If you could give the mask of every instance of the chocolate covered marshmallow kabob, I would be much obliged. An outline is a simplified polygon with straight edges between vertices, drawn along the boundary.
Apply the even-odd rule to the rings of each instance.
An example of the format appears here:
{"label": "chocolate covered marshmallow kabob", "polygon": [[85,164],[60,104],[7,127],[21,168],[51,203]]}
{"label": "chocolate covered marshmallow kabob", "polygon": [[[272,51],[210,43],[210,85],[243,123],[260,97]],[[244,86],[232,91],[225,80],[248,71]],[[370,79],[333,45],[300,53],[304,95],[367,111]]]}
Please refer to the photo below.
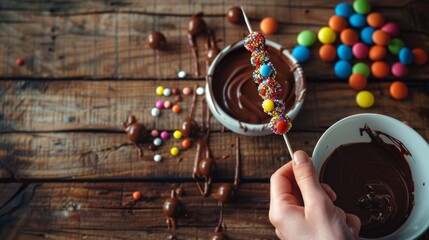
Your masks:
{"label": "chocolate covered marshmallow kabob", "polygon": [[249,21],[242,7],[243,16],[250,33],[244,40],[244,47],[251,52],[251,64],[256,68],[252,76],[256,84],[258,84],[258,94],[262,97],[263,101],[262,105],[264,112],[271,116],[270,127],[273,133],[283,136],[289,152],[292,156],[293,152],[286,134],[292,126],[291,120],[289,118],[286,114],[286,109],[284,101],[279,96],[282,91],[281,86],[275,79],[277,72],[274,66],[270,61],[269,54],[265,45],[265,38],[262,33],[252,31]]}

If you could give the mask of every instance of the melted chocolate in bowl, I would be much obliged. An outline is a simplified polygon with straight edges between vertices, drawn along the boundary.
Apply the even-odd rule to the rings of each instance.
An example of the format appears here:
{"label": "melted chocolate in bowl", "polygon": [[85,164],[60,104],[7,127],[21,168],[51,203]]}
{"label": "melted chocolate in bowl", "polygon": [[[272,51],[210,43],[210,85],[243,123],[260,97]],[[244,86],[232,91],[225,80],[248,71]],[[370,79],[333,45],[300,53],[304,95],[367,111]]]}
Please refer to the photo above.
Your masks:
{"label": "melted chocolate in bowl", "polygon": [[[371,142],[351,143],[342,145],[335,149],[324,163],[321,170],[320,181],[329,184],[338,196],[335,204],[346,212],[354,214],[360,218],[362,225],[360,236],[367,238],[376,238],[386,236],[392,233],[400,227],[407,219],[410,214],[414,204],[414,184],[410,167],[404,155],[411,155],[405,146],[398,140],[380,131],[373,131],[367,126],[359,130],[362,134],[368,134],[371,139]],[[385,143],[380,136],[383,136],[391,140],[394,144]]]}
{"label": "melted chocolate in bowl", "polygon": [[[214,71],[212,79],[212,89],[215,100],[222,109],[224,111],[233,118],[241,122],[253,124],[261,124],[268,123],[271,117],[264,112],[262,108],[262,98],[258,95],[257,85],[252,78],[252,74],[255,68],[251,65],[250,61],[251,53],[247,51],[244,47],[239,47],[230,52],[218,62]],[[296,93],[296,85],[292,68],[292,63],[281,51],[269,46],[266,46],[270,55],[270,60],[274,65],[277,71],[276,81],[281,85],[283,91],[281,97],[286,102],[286,111],[288,111],[293,107],[297,100]],[[300,90],[305,89],[305,84],[300,84]]]}

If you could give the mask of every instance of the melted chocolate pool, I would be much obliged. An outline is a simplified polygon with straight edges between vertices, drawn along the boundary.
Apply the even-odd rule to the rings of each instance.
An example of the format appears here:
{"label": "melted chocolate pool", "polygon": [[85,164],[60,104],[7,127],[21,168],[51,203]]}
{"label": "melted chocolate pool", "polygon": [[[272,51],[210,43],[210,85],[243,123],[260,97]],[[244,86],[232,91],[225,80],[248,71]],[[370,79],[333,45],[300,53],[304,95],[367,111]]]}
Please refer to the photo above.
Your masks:
{"label": "melted chocolate pool", "polygon": [[[336,193],[337,197],[335,204],[346,212],[354,214],[358,216],[362,222],[362,226],[360,234],[361,237],[372,238],[382,237],[391,234],[401,226],[407,219],[413,207],[414,201],[414,185],[410,168],[403,155],[411,155],[402,143],[398,140],[386,134],[379,131],[373,131],[367,126],[361,129],[361,133],[366,132],[371,138],[371,142],[365,143],[354,143],[342,145],[333,152],[323,164],[320,179],[320,181],[329,184]],[[380,137],[380,134],[390,139],[394,144],[385,143]]]}
{"label": "melted chocolate pool", "polygon": [[[252,77],[254,69],[250,62],[251,53],[247,51],[244,47],[241,47],[229,52],[227,56],[223,57],[217,65],[212,77],[212,87],[215,100],[219,105],[228,115],[241,122],[255,124],[268,123],[271,117],[265,113],[262,108],[262,98],[258,95],[257,86]],[[281,97],[285,101],[286,109],[290,110],[295,102],[295,83],[291,69],[291,63],[280,51],[268,46],[268,51],[270,55],[270,59],[277,71],[276,81],[280,84],[283,90]],[[301,89],[305,85],[302,84]]]}

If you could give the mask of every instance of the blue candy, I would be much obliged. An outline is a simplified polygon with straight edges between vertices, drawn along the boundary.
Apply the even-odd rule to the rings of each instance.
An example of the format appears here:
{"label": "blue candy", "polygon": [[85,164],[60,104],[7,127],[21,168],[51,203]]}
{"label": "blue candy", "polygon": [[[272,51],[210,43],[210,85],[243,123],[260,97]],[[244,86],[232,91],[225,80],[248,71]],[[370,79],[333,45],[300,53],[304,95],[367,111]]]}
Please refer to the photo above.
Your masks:
{"label": "blue candy", "polygon": [[297,46],[293,49],[292,54],[296,59],[299,63],[302,63],[308,60],[310,56],[310,52],[308,48],[303,46]]}
{"label": "blue candy", "polygon": [[413,61],[414,60],[414,56],[410,48],[405,47],[401,49],[399,53],[399,61],[404,64],[406,65],[410,65]]}
{"label": "blue candy", "polygon": [[335,14],[343,17],[346,18],[350,17],[354,12],[353,8],[350,4],[346,3],[339,3],[335,8]]}
{"label": "blue candy", "polygon": [[361,14],[356,13],[352,15],[351,15],[349,19],[349,21],[350,25],[356,28],[360,28],[365,26],[366,24],[366,20],[365,16]]}
{"label": "blue candy", "polygon": [[271,66],[270,66],[266,64],[265,64],[261,66],[259,70],[260,74],[264,77],[267,77],[271,75],[272,71],[272,70]]}
{"label": "blue candy", "polygon": [[340,78],[345,78],[349,77],[352,71],[352,69],[350,63],[346,61],[342,60],[340,60],[335,64],[334,69],[336,76],[338,76]]}
{"label": "blue candy", "polygon": [[361,35],[362,42],[364,42],[366,44],[370,45],[374,44],[373,39],[372,41],[372,36],[375,31],[375,29],[371,27],[367,26],[368,27],[363,28],[360,35]]}
{"label": "blue candy", "polygon": [[341,60],[345,60],[347,61],[353,59],[352,48],[346,45],[342,44],[337,48],[337,55]]}

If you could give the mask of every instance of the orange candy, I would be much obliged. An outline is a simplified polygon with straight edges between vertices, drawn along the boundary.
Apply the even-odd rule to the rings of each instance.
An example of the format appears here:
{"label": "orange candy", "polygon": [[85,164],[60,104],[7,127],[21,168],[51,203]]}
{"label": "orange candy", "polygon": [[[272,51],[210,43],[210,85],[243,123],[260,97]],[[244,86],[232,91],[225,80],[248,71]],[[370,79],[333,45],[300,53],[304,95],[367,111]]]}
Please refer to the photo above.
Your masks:
{"label": "orange candy", "polygon": [[336,32],[340,32],[346,28],[347,26],[347,21],[342,17],[337,15],[333,15],[329,20],[329,27],[335,31]]}
{"label": "orange candy", "polygon": [[372,38],[375,44],[379,45],[384,46],[388,45],[390,41],[390,37],[389,34],[381,30],[377,30],[373,33]]}
{"label": "orange candy", "polygon": [[279,120],[281,121],[278,121],[277,126],[277,131],[281,133],[284,133],[288,131],[289,130],[288,127],[289,127],[287,122],[283,120]]}
{"label": "orange candy", "polygon": [[412,52],[414,56],[414,63],[417,65],[423,65],[427,62],[428,58],[427,54],[425,50],[421,48],[416,48],[412,50]]}
{"label": "orange candy", "polygon": [[353,30],[349,28],[348,28],[341,31],[340,38],[342,43],[346,45],[351,46],[355,44],[358,40],[358,36],[356,32]]}
{"label": "orange candy", "polygon": [[191,141],[188,139],[186,139],[182,141],[182,147],[186,149],[188,149],[191,145]]}
{"label": "orange candy", "polygon": [[403,82],[399,81],[394,81],[390,86],[390,95],[395,99],[401,100],[406,98],[408,94],[408,89],[406,85]]}
{"label": "orange candy", "polygon": [[172,111],[176,113],[180,113],[181,112],[181,108],[180,105],[176,104],[172,107]]}
{"label": "orange candy", "polygon": [[369,51],[369,58],[373,61],[378,61],[384,59],[384,58],[386,55],[387,51],[385,47],[377,45],[375,45],[371,47]]}
{"label": "orange candy", "polygon": [[141,192],[137,191],[135,191],[132,196],[133,196],[134,201],[135,200],[137,200],[141,199],[142,195]]}
{"label": "orange candy", "polygon": [[260,28],[262,32],[262,33],[267,34],[273,34],[277,32],[278,28],[278,21],[271,17],[265,17],[260,23]]}
{"label": "orange candy", "polygon": [[354,73],[350,75],[349,80],[349,84],[351,88],[360,91],[358,90],[363,90],[367,85],[367,78],[364,74],[358,73]]}
{"label": "orange candy", "polygon": [[320,58],[324,61],[331,61],[335,60],[336,56],[336,49],[333,45],[329,44],[325,44],[321,46],[319,52]]}
{"label": "orange candy", "polygon": [[377,62],[372,63],[371,67],[371,71],[373,75],[374,76],[378,78],[383,78],[388,76],[390,71],[390,68],[388,64],[384,62],[380,61],[375,61]]}
{"label": "orange candy", "polygon": [[377,12],[374,12],[367,15],[367,21],[368,25],[375,28],[379,28],[383,26],[385,22],[384,16],[381,14]]}

